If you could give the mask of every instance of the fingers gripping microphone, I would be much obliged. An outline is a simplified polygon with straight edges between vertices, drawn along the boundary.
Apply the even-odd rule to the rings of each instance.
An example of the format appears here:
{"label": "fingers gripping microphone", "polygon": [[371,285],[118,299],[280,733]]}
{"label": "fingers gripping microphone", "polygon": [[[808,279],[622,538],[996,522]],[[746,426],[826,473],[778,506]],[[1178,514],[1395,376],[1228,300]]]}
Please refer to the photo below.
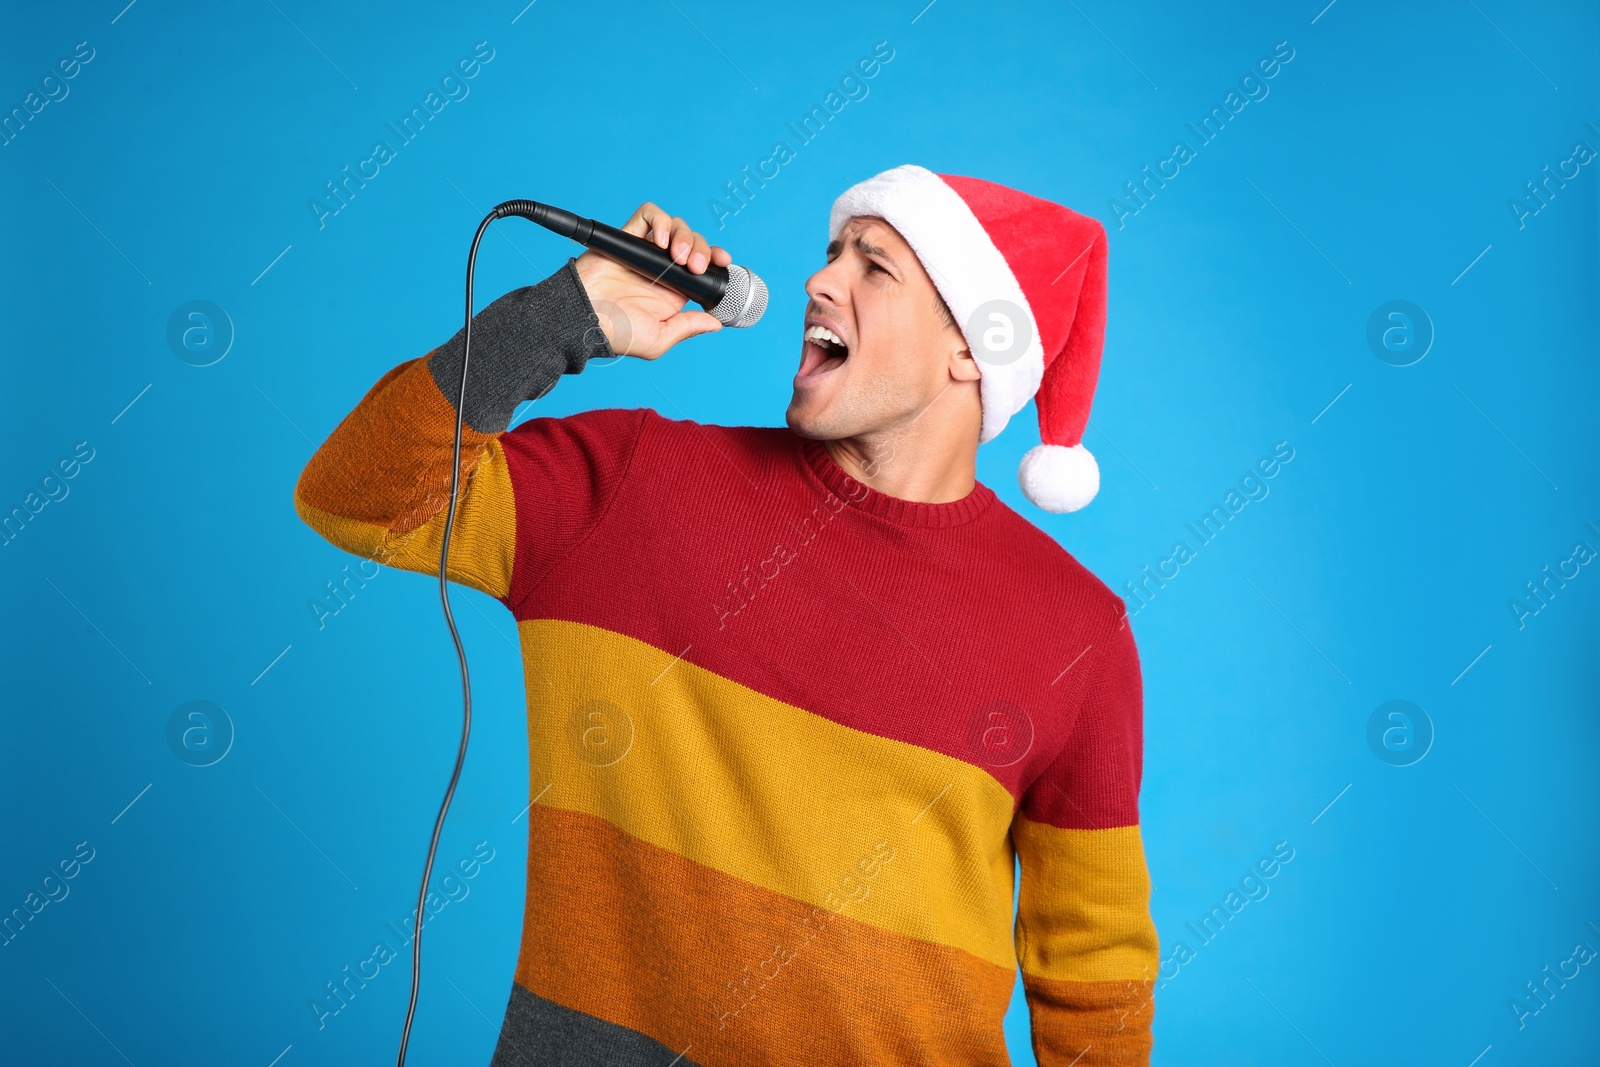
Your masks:
{"label": "fingers gripping microphone", "polygon": [[768,303],[768,288],[759,277],[741,266],[709,264],[704,273],[696,274],[674,261],[669,252],[646,239],[559,208],[527,200],[511,200],[495,206],[495,216],[517,215],[572,239],[696,301],[726,326],[748,327],[760,319]]}

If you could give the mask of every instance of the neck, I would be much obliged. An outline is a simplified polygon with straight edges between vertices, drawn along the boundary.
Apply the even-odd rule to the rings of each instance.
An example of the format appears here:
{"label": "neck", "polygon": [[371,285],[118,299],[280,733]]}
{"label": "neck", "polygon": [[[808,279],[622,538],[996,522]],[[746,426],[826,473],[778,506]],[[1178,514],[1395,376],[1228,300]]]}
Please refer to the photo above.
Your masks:
{"label": "neck", "polygon": [[945,503],[965,499],[975,488],[975,458],[981,419],[980,410],[965,411],[963,405],[946,404],[941,411],[936,400],[901,424],[889,428],[823,442],[836,463],[852,477],[879,492],[901,499],[929,503]]}

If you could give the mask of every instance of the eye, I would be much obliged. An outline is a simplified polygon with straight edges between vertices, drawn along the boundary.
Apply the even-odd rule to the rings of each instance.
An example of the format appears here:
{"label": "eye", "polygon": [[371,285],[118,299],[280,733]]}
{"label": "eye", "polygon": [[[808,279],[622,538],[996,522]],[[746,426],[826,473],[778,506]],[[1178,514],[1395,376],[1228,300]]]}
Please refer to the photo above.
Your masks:
{"label": "eye", "polygon": [[868,271],[869,273],[875,270],[885,274],[889,273],[877,263],[869,261]]}

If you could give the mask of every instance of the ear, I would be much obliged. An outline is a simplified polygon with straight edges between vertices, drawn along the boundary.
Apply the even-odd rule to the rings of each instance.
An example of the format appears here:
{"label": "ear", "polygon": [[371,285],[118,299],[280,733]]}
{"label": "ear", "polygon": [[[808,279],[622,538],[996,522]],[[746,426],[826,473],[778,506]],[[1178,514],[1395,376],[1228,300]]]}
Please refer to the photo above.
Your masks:
{"label": "ear", "polygon": [[973,357],[969,347],[961,336],[957,333],[956,340],[951,349],[947,363],[951,378],[955,381],[978,381],[982,376],[980,366]]}

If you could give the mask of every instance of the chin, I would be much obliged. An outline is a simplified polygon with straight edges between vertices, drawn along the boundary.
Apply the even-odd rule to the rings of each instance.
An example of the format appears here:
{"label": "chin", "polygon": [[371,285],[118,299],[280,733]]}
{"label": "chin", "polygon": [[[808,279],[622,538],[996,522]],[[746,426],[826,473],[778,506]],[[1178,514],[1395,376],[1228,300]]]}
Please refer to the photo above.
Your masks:
{"label": "chin", "polygon": [[810,425],[810,420],[806,418],[804,410],[798,403],[796,399],[792,399],[787,407],[785,415],[786,422],[791,431],[800,436],[806,437],[813,436]]}
{"label": "chin", "polygon": [[824,439],[834,436],[823,423],[811,406],[797,397],[790,401],[785,416],[787,425],[796,435],[807,438]]}

